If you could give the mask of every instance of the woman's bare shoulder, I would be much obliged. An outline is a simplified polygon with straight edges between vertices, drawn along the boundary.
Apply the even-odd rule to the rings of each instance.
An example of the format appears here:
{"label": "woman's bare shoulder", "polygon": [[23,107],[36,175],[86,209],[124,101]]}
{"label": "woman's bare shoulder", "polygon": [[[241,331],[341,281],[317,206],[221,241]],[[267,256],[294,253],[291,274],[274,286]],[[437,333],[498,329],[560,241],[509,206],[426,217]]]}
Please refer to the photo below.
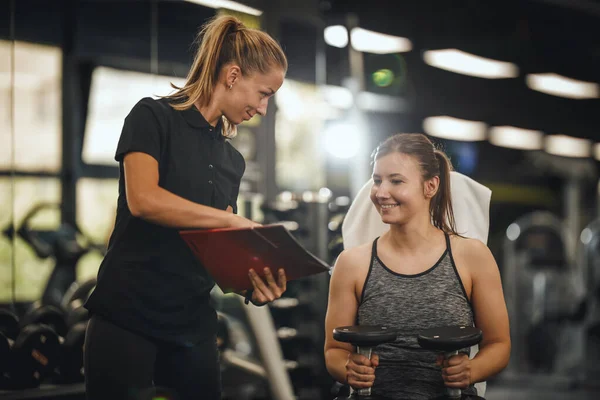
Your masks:
{"label": "woman's bare shoulder", "polygon": [[453,257],[460,260],[466,267],[479,267],[482,263],[487,264],[494,259],[489,247],[479,239],[471,238],[455,235],[450,235],[451,242],[451,246]]}
{"label": "woman's bare shoulder", "polygon": [[372,253],[372,241],[358,246],[346,249],[340,253],[335,265],[336,268],[340,267],[345,270],[350,271],[359,271],[363,269],[368,269]]}
{"label": "woman's bare shoulder", "polygon": [[480,252],[489,250],[486,244],[481,241],[482,240],[456,235],[450,235],[451,245],[453,253],[460,252],[473,252],[471,251]]}

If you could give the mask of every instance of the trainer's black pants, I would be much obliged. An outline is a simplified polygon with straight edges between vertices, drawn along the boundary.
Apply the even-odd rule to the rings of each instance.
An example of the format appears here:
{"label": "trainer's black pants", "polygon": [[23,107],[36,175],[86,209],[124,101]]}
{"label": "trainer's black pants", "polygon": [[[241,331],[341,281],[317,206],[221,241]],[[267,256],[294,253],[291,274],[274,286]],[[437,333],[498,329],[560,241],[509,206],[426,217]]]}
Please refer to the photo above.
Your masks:
{"label": "trainer's black pants", "polygon": [[85,341],[84,364],[86,383],[86,395],[89,400],[137,400],[142,392],[154,386],[171,389],[180,400],[196,399],[217,400],[221,399],[221,381],[217,347],[215,338],[191,347],[185,347],[152,340],[123,329],[94,314],[88,324]]}

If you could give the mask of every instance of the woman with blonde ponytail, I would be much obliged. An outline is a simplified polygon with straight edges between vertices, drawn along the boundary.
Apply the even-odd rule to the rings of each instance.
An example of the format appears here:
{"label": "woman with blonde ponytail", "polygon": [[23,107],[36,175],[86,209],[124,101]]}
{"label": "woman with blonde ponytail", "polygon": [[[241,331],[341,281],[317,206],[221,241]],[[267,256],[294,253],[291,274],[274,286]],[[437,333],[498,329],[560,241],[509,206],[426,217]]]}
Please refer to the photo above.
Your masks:
{"label": "woman with blonde ponytail", "polygon": [[[462,389],[465,394],[477,395],[476,383],[483,382],[507,367],[510,351],[509,324],[498,267],[488,247],[480,240],[463,237],[457,232],[451,198],[450,181],[451,164],[447,156],[423,134],[397,134],[384,141],[373,153],[373,183],[370,194],[371,200],[383,223],[390,228],[374,240],[345,250],[339,256],[332,274],[326,322],[325,360],[329,373],[337,380],[357,389],[371,387],[373,395],[388,399],[427,399],[443,397],[447,387]],[[479,327],[484,333],[477,355],[469,354],[469,349],[443,361],[435,352],[422,349],[416,341],[417,333],[429,328],[458,325]],[[355,324],[383,326],[401,332],[395,342],[379,345],[370,360],[358,354],[348,344],[334,341],[333,328]]]}
{"label": "woman with blonde ponytail", "polygon": [[[169,388],[180,399],[221,399],[221,384],[216,343],[217,316],[210,302],[210,292],[215,284],[204,268],[194,257],[178,234],[181,229],[204,228],[237,228],[257,226],[254,222],[237,215],[237,197],[246,162],[229,141],[236,133],[236,126],[258,115],[266,115],[269,100],[282,85],[287,69],[286,57],[278,43],[264,32],[246,27],[236,17],[214,17],[203,26],[198,36],[198,49],[184,86],[175,88],[174,94],[157,99],[145,97],[136,104],[125,119],[115,156],[120,166],[119,193],[115,226],[110,238],[107,252],[99,269],[97,286],[85,305],[91,315],[86,334],[84,363],[87,399],[135,399],[154,385]],[[243,294],[256,305],[263,305],[280,297],[287,287],[284,270],[272,271],[266,269],[264,281],[253,270],[248,271],[255,289]]]}

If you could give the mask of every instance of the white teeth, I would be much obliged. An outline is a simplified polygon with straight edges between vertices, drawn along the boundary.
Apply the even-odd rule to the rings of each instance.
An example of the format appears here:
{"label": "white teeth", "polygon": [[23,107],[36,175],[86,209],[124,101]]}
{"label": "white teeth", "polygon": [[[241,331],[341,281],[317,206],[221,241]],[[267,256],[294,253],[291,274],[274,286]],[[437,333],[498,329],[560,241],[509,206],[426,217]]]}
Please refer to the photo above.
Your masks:
{"label": "white teeth", "polygon": [[381,208],[384,209],[390,209],[399,205],[395,204],[393,205],[381,205]]}

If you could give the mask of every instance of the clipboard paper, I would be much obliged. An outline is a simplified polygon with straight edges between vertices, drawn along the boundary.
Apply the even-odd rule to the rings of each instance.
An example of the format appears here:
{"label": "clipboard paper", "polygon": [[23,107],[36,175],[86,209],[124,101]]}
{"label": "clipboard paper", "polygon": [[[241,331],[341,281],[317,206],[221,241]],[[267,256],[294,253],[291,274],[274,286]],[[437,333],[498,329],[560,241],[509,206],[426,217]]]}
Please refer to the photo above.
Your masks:
{"label": "clipboard paper", "polygon": [[183,230],[178,233],[189,247],[195,256],[208,272],[217,284],[225,293],[242,291],[253,287],[248,274],[249,269],[253,269],[264,279],[264,268],[269,267],[277,280],[277,270],[283,267],[288,282],[311,275],[329,271],[330,266],[306,250],[283,225],[275,224],[252,228],[236,228],[189,230]]}

